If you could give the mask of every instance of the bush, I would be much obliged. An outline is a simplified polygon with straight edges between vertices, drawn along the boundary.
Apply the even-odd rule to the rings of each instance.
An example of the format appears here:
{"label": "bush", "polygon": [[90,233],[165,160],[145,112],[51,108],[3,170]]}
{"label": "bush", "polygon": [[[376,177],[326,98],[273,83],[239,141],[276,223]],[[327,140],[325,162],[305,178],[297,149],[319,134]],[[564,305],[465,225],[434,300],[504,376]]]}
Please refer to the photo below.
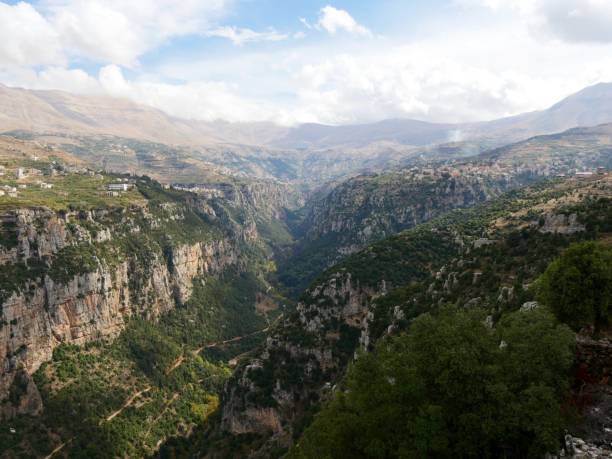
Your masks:
{"label": "bush", "polygon": [[539,292],[539,300],[548,306],[562,322],[566,323],[576,330],[586,326],[593,326],[597,330],[609,323],[611,310],[612,294],[612,250],[594,242],[586,242],[573,245],[557,259],[551,263],[540,279]]}
{"label": "bush", "polygon": [[426,314],[416,320],[407,334],[381,342],[374,353],[361,356],[348,373],[346,387],[319,415],[290,453],[289,458],[447,458],[543,457],[545,452],[557,450],[562,429],[561,401],[567,389],[568,372],[573,360],[573,334],[565,325],[558,325],[553,315],[543,309],[509,314],[494,331],[486,327],[480,312],[445,309],[437,316]]}

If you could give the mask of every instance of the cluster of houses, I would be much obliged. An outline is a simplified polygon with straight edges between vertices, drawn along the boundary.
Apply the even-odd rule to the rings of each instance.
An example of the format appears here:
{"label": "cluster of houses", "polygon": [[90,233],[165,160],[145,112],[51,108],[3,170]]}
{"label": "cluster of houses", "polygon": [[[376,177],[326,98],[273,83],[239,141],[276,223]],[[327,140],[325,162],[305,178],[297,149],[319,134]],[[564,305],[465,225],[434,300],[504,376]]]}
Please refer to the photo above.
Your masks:
{"label": "cluster of houses", "polygon": [[[22,182],[27,178],[44,176],[44,173],[40,169],[32,168],[17,167],[13,169],[7,169],[5,165],[0,165],[0,177],[8,176],[18,181],[17,185],[9,184],[0,185],[0,196],[7,196],[13,198],[19,197],[19,190],[27,189],[30,186],[38,186],[42,189],[52,189],[54,185],[40,180]],[[31,157],[34,161],[38,161],[39,158],[36,156]]]}
{"label": "cluster of houses", "polygon": [[19,168],[15,169],[14,174],[17,179],[17,180],[21,180],[31,176],[42,176],[44,172],[39,169],[33,168],[28,169],[21,167],[17,167]]}
{"label": "cluster of houses", "polygon": [[224,189],[225,184],[210,184],[206,185],[202,184],[175,184],[166,186],[175,190],[182,191],[190,192],[198,194],[206,198],[206,199],[210,199],[222,197],[226,197],[228,190]]}
{"label": "cluster of houses", "polygon": [[[37,176],[49,175],[54,176],[58,175],[77,174],[85,174],[100,180],[105,177],[98,172],[87,169],[73,168],[72,170],[53,162],[49,170],[44,173],[40,169],[19,167],[8,169],[5,165],[0,165],[0,177],[6,176],[14,180],[16,179],[17,183],[6,184],[0,186],[0,196],[6,196],[15,198],[19,196],[19,190],[34,186],[39,187],[44,190],[49,190],[53,188],[55,184],[39,180],[32,180],[31,178]],[[117,178],[115,183],[106,184],[105,191],[108,196],[117,197],[135,187],[132,179]],[[25,179],[30,178],[30,180]]]}
{"label": "cluster of houses", "polygon": [[[28,188],[28,184],[19,184],[16,186],[8,185],[4,185],[0,186],[0,196],[6,196],[10,197],[15,198],[19,196],[19,190],[23,190]],[[42,189],[51,189],[55,186],[50,183],[42,182],[39,181],[35,183]]]}
{"label": "cluster of houses", "polygon": [[9,172],[5,166],[0,164],[0,177],[6,176],[10,173],[12,173],[13,177],[18,180],[22,180],[30,176],[40,176],[44,175],[42,170],[37,169],[33,168],[27,169],[23,167],[18,167]]}

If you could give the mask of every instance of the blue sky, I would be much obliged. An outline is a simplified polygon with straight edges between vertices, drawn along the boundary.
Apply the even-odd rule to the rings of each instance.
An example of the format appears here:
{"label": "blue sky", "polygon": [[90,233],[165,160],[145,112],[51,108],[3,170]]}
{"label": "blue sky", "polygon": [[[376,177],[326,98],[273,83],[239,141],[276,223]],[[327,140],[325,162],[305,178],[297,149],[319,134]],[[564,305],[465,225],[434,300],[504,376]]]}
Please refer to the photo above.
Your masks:
{"label": "blue sky", "polygon": [[[324,31],[309,28],[299,19],[304,19],[310,24],[316,24],[321,9],[331,4],[327,1],[295,1],[291,2],[275,0],[246,0],[232,2],[223,18],[217,24],[261,32],[273,29],[280,34],[290,36],[287,40],[273,41],[255,41],[250,43],[247,50],[243,45],[237,46],[227,39],[219,37],[205,37],[194,34],[184,37],[170,39],[164,45],[141,56],[139,60],[145,66],[155,66],[178,57],[191,58],[200,58],[204,56],[238,56],[248,53],[302,47],[317,44],[324,46],[329,37]],[[406,40],[418,35],[423,22],[436,17],[442,17],[454,7],[452,2],[441,0],[402,0],[382,0],[375,2],[362,0],[352,1],[335,1],[332,7],[347,11],[357,22],[375,33]],[[355,37],[350,34],[337,33],[336,42],[353,43]],[[305,37],[294,38],[299,33],[305,33]]]}
{"label": "blue sky", "polygon": [[484,120],[546,107],[582,87],[602,81],[612,81],[612,2],[601,0],[466,0],[290,1],[268,0],[54,0],[24,1],[0,0],[0,82],[8,85],[39,89],[59,89],[81,94],[111,95],[154,106],[175,116],[212,121],[271,121],[284,124],[307,122],[342,124],[375,121],[386,118],[409,118],[448,122]]}

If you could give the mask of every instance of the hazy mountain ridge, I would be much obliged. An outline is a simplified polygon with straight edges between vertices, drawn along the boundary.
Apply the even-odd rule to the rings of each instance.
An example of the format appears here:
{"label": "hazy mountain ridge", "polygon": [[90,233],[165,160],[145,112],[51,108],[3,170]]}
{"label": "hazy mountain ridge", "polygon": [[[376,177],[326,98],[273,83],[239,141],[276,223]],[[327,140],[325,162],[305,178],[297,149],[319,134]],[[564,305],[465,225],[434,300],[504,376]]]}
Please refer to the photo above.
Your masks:
{"label": "hazy mountain ridge", "polygon": [[205,122],[174,117],[152,107],[132,102],[126,99],[105,96],[77,95],[62,91],[40,90],[30,90],[10,87],[0,84],[0,132],[15,130],[23,130],[37,133],[81,135],[107,135],[163,143],[171,145],[212,145],[225,143],[257,145],[279,135],[278,131],[284,132],[285,128],[267,122],[249,123]]}
{"label": "hazy mountain ridge", "polygon": [[582,90],[562,100],[548,109],[485,122],[453,124],[437,123],[406,119],[391,119],[369,124],[333,126],[312,123],[290,127],[280,126],[270,122],[248,123],[207,122],[181,119],[167,115],[159,110],[124,100],[103,96],[81,96],[59,91],[37,91],[0,86],[0,132],[21,129],[40,133],[105,134],[177,145],[206,145],[225,144],[259,146],[277,149],[307,149],[314,150],[341,147],[359,148],[380,142],[420,147],[459,140],[482,139],[504,143],[520,140],[536,135],[557,132],[578,126],[586,126],[612,122],[612,83],[601,83]]}

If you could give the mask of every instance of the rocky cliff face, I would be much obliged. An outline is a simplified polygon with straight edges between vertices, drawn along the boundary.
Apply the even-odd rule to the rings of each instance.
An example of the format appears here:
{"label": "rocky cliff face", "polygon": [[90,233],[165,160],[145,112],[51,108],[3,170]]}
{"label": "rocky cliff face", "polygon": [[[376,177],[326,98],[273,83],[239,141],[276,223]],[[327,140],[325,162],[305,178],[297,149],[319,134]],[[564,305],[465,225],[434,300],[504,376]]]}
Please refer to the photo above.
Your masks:
{"label": "rocky cliff face", "polygon": [[[129,318],[136,315],[153,319],[190,298],[193,278],[204,275],[218,273],[226,267],[238,264],[238,250],[235,243],[220,235],[201,241],[167,243],[162,250],[150,250],[149,246],[135,249],[129,245],[150,240],[149,231],[162,229],[168,220],[180,224],[186,217],[185,207],[170,205],[154,216],[147,208],[117,209],[111,211],[58,213],[43,209],[33,210],[21,209],[4,215],[4,228],[11,236],[11,246],[0,247],[0,260],[3,277],[11,279],[9,285],[3,285],[0,321],[0,384],[1,414],[8,416],[23,412],[34,413],[40,410],[40,400],[29,377],[43,362],[51,358],[54,348],[61,343],[81,344],[94,340],[114,337],[120,332]],[[80,257],[79,265],[74,266],[70,256]],[[8,397],[18,392],[20,397]]]}
{"label": "rocky cliff face", "polygon": [[242,209],[259,218],[270,218],[279,219],[283,217],[287,209],[295,209],[304,206],[304,195],[294,187],[280,182],[264,180],[247,180],[233,182],[181,185],[177,187],[196,193],[199,197],[209,200],[222,200],[224,205],[229,205],[237,209]]}
{"label": "rocky cliff face", "polygon": [[277,182],[259,180],[239,184],[234,186],[224,194],[224,198],[232,203],[236,206],[242,208],[252,209],[259,217],[274,218],[278,219],[283,218],[284,214],[287,209],[295,209],[304,205],[303,195],[292,186]]}
{"label": "rocky cliff face", "polygon": [[257,358],[239,370],[230,385],[222,415],[222,428],[233,434],[254,433],[281,435],[291,433],[290,423],[304,412],[310,403],[323,397],[331,388],[327,382],[335,379],[350,357],[357,342],[360,329],[365,322],[371,300],[386,292],[384,281],[377,289],[362,285],[351,278],[351,273],[338,273],[322,284],[309,291],[307,300],[300,302],[294,315],[288,318],[268,337],[264,348]]}
{"label": "rocky cliff face", "polygon": [[338,252],[345,255],[355,252],[369,242],[380,239],[429,220],[436,216],[456,208],[465,207],[493,198],[512,185],[504,180],[497,180],[480,177],[459,176],[454,177],[442,172],[432,171],[431,175],[424,176],[417,172],[409,171],[403,173],[358,177],[348,181],[336,188],[322,201],[315,205],[307,219],[306,240],[313,240],[333,235],[339,239]]}
{"label": "rocky cliff face", "polygon": [[292,256],[280,268],[282,281],[297,293],[303,291],[320,272],[374,242],[423,223],[458,208],[469,207],[496,197],[528,180],[528,178],[507,174],[489,167],[482,170],[470,165],[465,167],[413,168],[397,172],[356,177],[339,184],[325,196],[309,204],[310,209],[298,231],[303,237],[294,249]]}

